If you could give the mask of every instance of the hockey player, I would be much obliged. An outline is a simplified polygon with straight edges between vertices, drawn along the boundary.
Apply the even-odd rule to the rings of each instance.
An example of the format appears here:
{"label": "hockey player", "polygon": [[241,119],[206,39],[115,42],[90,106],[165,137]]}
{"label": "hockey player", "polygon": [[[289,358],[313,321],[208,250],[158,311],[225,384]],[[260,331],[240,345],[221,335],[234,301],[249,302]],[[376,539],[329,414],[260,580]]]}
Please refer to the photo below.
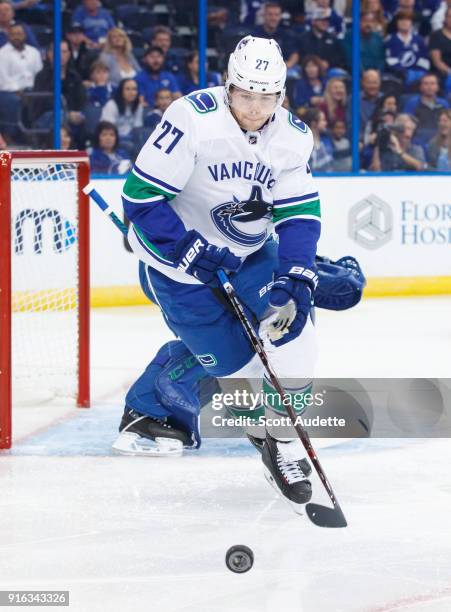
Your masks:
{"label": "hockey player", "polygon": [[[123,188],[123,208],[130,221],[129,242],[141,261],[140,271],[142,288],[160,307],[169,327],[180,340],[165,344],[128,393],[119,436],[113,447],[122,453],[159,455],[180,454],[183,447],[199,446],[198,415],[202,401],[198,395],[198,380],[233,379],[263,379],[263,369],[235,316],[222,300],[216,270],[225,268],[257,329],[279,378],[289,381],[289,393],[298,397],[310,389],[316,357],[315,331],[310,314],[317,278],[315,267],[316,246],[320,233],[320,201],[308,163],[313,145],[312,133],[305,124],[282,107],[285,91],[286,67],[276,41],[245,36],[230,56],[226,85],[197,91],[170,104],[158,127],[144,145]],[[267,477],[291,503],[304,504],[311,498],[310,469],[298,440],[276,439],[270,430],[251,440],[261,451]],[[283,404],[273,399],[254,414],[286,415]],[[268,380],[263,380],[264,390],[275,395]]]}

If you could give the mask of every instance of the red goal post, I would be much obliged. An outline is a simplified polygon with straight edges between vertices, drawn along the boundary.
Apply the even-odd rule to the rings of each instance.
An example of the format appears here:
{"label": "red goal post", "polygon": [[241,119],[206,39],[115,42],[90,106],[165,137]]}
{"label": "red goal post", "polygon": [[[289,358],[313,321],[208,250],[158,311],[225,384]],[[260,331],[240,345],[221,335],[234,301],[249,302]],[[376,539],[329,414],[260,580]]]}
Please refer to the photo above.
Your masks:
{"label": "red goal post", "polygon": [[[89,158],[84,151],[2,151],[0,155],[0,449],[11,448],[12,410],[15,395],[13,375],[24,376],[32,394],[33,389],[42,388],[52,377],[73,344],[73,362],[61,375],[57,394],[74,396],[78,407],[88,407],[90,402],[89,299],[89,198],[81,191],[89,181]],[[28,327],[24,328],[24,341],[20,349],[15,349],[15,335],[21,335],[21,316]],[[20,260],[20,266],[28,273],[15,285],[15,260]],[[32,341],[40,345],[32,359],[22,356]],[[33,377],[41,365],[43,370],[37,383]],[[71,380],[70,385],[62,384],[63,377]],[[15,363],[16,357],[25,363]],[[50,267],[52,277],[47,279]]]}

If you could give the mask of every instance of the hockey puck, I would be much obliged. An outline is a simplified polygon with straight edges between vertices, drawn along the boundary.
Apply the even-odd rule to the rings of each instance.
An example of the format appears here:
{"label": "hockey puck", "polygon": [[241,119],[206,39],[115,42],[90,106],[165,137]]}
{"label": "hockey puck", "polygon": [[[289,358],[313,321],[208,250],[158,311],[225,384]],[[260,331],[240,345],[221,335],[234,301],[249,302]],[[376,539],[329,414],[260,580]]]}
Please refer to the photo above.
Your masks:
{"label": "hockey puck", "polygon": [[252,550],[248,547],[244,545],[234,545],[227,551],[225,561],[229,570],[236,573],[244,573],[248,571],[252,568],[254,560],[254,555]]}

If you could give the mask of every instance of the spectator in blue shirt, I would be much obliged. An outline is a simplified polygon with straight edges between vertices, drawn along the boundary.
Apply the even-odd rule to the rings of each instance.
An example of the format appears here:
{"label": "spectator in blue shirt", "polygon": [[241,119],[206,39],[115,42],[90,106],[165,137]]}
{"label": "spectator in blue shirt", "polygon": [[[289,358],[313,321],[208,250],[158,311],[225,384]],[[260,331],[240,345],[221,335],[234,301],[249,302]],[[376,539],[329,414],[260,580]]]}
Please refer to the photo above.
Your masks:
{"label": "spectator in blue shirt", "polygon": [[296,81],[291,98],[292,106],[295,108],[309,106],[311,107],[316,106],[323,102],[323,96],[325,85],[325,81],[321,74],[321,61],[319,57],[312,55],[307,55],[302,63],[301,69],[302,77]]}
{"label": "spectator in blue shirt", "polygon": [[151,47],[146,51],[142,61],[144,68],[136,76],[135,80],[137,81],[140,95],[143,104],[153,107],[155,103],[155,94],[159,89],[166,88],[171,91],[173,100],[181,96],[178,84],[174,75],[168,71],[162,70],[165,58],[163,50],[157,47]]}
{"label": "spectator in blue shirt", "polygon": [[396,17],[396,24],[397,32],[389,37],[386,41],[386,62],[388,70],[392,72],[404,80],[405,84],[409,85],[419,80],[423,74],[429,70],[430,66],[430,62],[427,48],[423,39],[420,35],[414,34],[413,29],[413,17],[412,13],[406,12],[399,12]]}
{"label": "spectator in blue shirt", "polygon": [[[8,42],[8,33],[11,26],[16,24],[15,17],[15,11],[9,0],[0,0],[0,48]],[[28,25],[21,23],[25,33],[25,43],[34,47],[39,47],[38,43],[34,34]]]}
{"label": "spectator in blue shirt", "polygon": [[403,112],[416,117],[418,126],[415,135],[415,141],[424,145],[430,140],[436,131],[441,110],[448,109],[448,102],[443,98],[438,97],[439,87],[438,77],[434,74],[430,73],[423,76],[420,81],[420,94],[411,96],[404,105]]}
{"label": "spectator in blue shirt", "polygon": [[[199,89],[199,57],[198,52],[191,52],[186,59],[186,69],[181,73],[177,75],[177,81],[182,95],[186,95]],[[215,72],[207,72],[206,77],[206,87],[213,87],[221,85],[221,77],[219,73]]]}
{"label": "spectator in blue shirt", "polygon": [[171,49],[172,41],[172,33],[169,27],[163,26],[158,26],[153,29],[150,41],[150,46],[154,47],[158,47],[163,50],[165,57],[164,69],[176,73],[183,69],[183,63],[180,59],[180,56]]}
{"label": "spectator in blue shirt", "polygon": [[[359,106],[360,112],[360,133],[364,130],[366,125],[372,116],[378,103],[383,96],[381,89],[381,78],[378,71],[370,69],[363,73],[361,81],[360,102]],[[347,120],[349,126],[352,119],[351,113],[352,111],[352,99],[351,99],[348,106],[348,111]]]}
{"label": "spectator in blue shirt", "polygon": [[110,13],[106,9],[102,8],[100,0],[83,0],[83,4],[74,11],[72,18],[71,25],[81,27],[87,39],[87,45],[93,48],[101,46],[105,39],[109,30],[116,26]]}
{"label": "spectator in blue shirt", "polygon": [[[360,24],[360,66],[362,71],[373,69],[383,72],[385,61],[385,54],[383,37],[380,33],[376,31],[376,21],[375,16],[372,12],[362,13]],[[343,42],[346,58],[346,68],[351,71],[352,64],[352,32],[350,29],[346,34],[345,38]]]}
{"label": "spectator in blue shirt", "polygon": [[[384,97],[381,91],[381,78],[379,72],[374,70],[368,70],[363,73],[361,81],[361,85],[359,109],[360,110],[359,135],[360,142],[363,146],[361,153],[361,168],[368,169],[370,163],[373,155],[373,149],[376,138],[376,130],[377,124],[383,112],[388,111],[393,112],[393,118],[396,114],[397,110],[397,102],[395,97],[391,95]],[[347,109],[346,121],[348,128],[352,125],[352,98],[351,96]],[[390,98],[390,102],[394,103],[394,108],[392,104],[383,105],[387,98]]]}
{"label": "spectator in blue shirt", "polygon": [[103,108],[113,94],[115,89],[110,80],[110,72],[108,66],[101,61],[96,61],[91,65],[90,74],[90,83],[87,89],[87,96],[90,103]]}
{"label": "spectator in blue shirt", "polygon": [[[267,2],[263,8],[263,24],[253,29],[252,34],[257,37],[266,38],[271,38],[276,40],[281,48],[288,71],[296,67],[299,61],[299,56],[297,52],[295,39],[293,34],[290,29],[281,26],[282,14],[282,7],[276,2]],[[290,76],[299,76],[298,72],[297,74]]]}
{"label": "spectator in blue shirt", "polygon": [[131,163],[126,153],[118,148],[118,130],[114,124],[106,121],[100,121],[97,127],[94,139],[94,146],[90,155],[91,172],[101,174],[116,174],[123,175],[130,169]]}

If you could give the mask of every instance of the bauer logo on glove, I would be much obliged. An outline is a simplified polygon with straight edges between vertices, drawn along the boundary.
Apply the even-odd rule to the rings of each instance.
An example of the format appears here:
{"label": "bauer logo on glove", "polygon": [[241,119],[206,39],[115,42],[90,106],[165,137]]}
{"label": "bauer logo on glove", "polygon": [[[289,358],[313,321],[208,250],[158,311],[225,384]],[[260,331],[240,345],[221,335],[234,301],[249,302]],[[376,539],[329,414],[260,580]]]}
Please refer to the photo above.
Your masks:
{"label": "bauer logo on glove", "polygon": [[186,272],[198,253],[205,248],[205,244],[200,239],[196,239],[192,247],[190,247],[181,261],[177,267],[180,271]]}
{"label": "bauer logo on glove", "polygon": [[312,283],[315,290],[318,284],[318,275],[314,271],[301,266],[292,266],[288,273],[290,275],[296,276],[302,279],[302,276],[306,280]]}
{"label": "bauer logo on glove", "polygon": [[236,256],[226,247],[221,248],[209,243],[204,239],[200,233],[195,230],[190,230],[176,243],[174,252],[170,254],[172,259],[178,269],[186,273],[191,275],[203,283],[213,287],[219,286],[217,279],[217,269],[222,268],[228,271],[235,272],[240,268],[242,262],[240,258]]}

